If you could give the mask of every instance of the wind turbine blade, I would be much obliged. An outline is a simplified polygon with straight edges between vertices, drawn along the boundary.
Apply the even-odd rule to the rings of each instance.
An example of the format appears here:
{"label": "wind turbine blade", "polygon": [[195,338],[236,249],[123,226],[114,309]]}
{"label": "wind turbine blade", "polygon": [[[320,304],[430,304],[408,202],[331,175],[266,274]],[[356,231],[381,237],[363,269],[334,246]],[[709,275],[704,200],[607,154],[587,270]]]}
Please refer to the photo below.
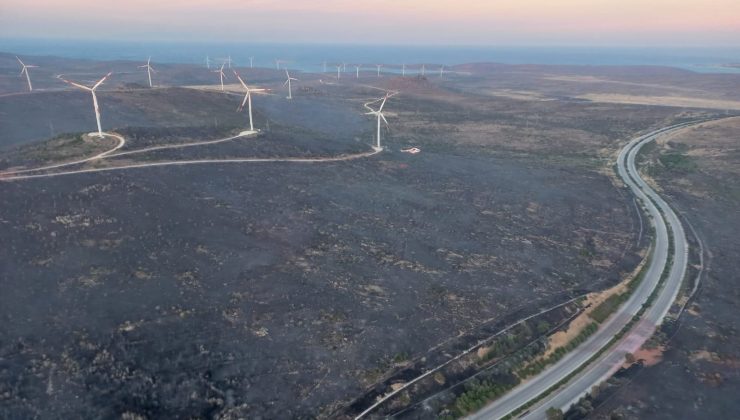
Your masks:
{"label": "wind turbine blade", "polygon": [[[249,88],[246,83],[245,83],[235,69],[234,71],[233,71],[235,75],[243,87],[248,91],[249,91]],[[246,101],[246,96],[245,99]]]}
{"label": "wind turbine blade", "polygon": [[61,78],[60,79],[69,84],[82,89],[86,90],[91,91],[92,89],[86,86]]}
{"label": "wind turbine blade", "polygon": [[378,112],[382,112],[384,106],[388,98],[387,94],[383,99],[383,101],[378,111]]}
{"label": "wind turbine blade", "polygon": [[250,94],[250,92],[248,91],[244,98],[242,103],[240,106],[237,110],[237,111],[241,111],[243,109],[247,102],[249,98]]}
{"label": "wind turbine blade", "polygon": [[286,86],[289,82],[289,80],[286,80],[283,85],[284,86]]}
{"label": "wind turbine blade", "polygon": [[92,88],[92,90],[94,90],[98,88],[112,73],[113,72],[110,72],[107,74],[95,84]]}
{"label": "wind turbine blade", "polygon": [[16,56],[16,58],[20,64],[24,67],[25,67],[25,65],[20,58]]}
{"label": "wind turbine blade", "polygon": [[388,122],[385,117],[384,114],[380,113],[378,113],[378,114],[385,123],[387,127],[388,126],[389,126]]}

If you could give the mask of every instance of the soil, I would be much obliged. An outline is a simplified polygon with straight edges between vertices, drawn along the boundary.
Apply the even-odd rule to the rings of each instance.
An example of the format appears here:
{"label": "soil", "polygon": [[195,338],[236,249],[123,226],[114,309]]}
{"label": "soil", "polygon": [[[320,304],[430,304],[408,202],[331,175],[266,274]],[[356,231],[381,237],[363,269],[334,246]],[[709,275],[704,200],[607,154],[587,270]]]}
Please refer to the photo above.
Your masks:
{"label": "soil", "polygon": [[[615,285],[639,263],[639,220],[630,196],[607,176],[609,157],[628,139],[640,132],[711,112],[662,107],[592,103],[568,99],[536,101],[496,97],[481,93],[495,89],[497,74],[476,68],[473,76],[451,76],[442,80],[385,78],[378,85],[404,89],[386,105],[391,129],[383,132],[386,151],[371,159],[323,164],[223,164],[144,169],[0,183],[0,348],[0,417],[128,418],[310,418],[326,416],[371,389],[377,381],[449,340],[463,340],[487,320],[501,319],[574,291],[599,291]],[[125,157],[132,160],[340,154],[370,149],[375,123],[363,117],[363,103],[380,91],[353,81],[330,86],[303,76],[291,103],[278,96],[255,96],[256,124],[264,133],[253,139]],[[217,138],[245,129],[246,115],[234,112],[242,96],[179,87],[147,89],[132,86],[134,75],[124,74],[99,93],[105,126],[130,138],[126,149]],[[0,97],[0,147],[8,150],[2,168],[34,160],[18,146],[43,144],[51,135],[49,120],[57,132],[88,132],[94,122],[87,93],[55,89],[54,80],[39,81],[39,92],[20,94],[4,79]],[[179,86],[216,83],[203,68],[171,65],[159,67],[161,82]],[[35,63],[64,71],[127,68],[134,63],[83,63],[48,58]],[[283,77],[276,71],[255,70],[249,81],[278,91]],[[712,93],[722,81],[678,75]],[[512,67],[511,86],[529,80]],[[409,144],[423,149],[417,156],[398,152]],[[0,68],[9,68],[8,57],[1,56]],[[542,95],[552,94],[543,81]],[[645,84],[654,77],[645,71]]]}

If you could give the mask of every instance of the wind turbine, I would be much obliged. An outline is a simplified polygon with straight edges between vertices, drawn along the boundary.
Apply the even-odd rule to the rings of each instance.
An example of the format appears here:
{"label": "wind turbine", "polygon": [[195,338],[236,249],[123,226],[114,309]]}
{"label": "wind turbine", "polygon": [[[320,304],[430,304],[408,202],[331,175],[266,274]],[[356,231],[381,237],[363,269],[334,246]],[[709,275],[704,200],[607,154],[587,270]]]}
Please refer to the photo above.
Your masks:
{"label": "wind turbine", "polygon": [[288,100],[292,99],[292,92],[291,85],[291,81],[298,81],[298,79],[294,78],[292,78],[289,74],[288,70],[286,68],[286,75],[287,79],[283,86],[287,85],[288,86],[289,94],[287,98]]}
{"label": "wind turbine", "polygon": [[252,56],[249,57],[250,63],[250,68],[253,68],[253,63],[254,57]]}
{"label": "wind turbine", "polygon": [[425,76],[425,64],[422,64],[421,71],[421,75],[424,76]]}
{"label": "wind turbine", "polygon": [[380,77],[380,70],[383,65],[382,64],[378,64],[377,66],[376,64],[377,70],[377,77]]}
{"label": "wind turbine", "polygon": [[95,113],[98,130],[98,137],[102,138],[104,137],[101,126],[100,114],[99,107],[95,91],[113,72],[110,72],[106,75],[91,87],[72,82],[62,78],[63,81],[71,85],[87,91],[91,92],[93,100],[94,109]]}
{"label": "wind turbine", "polygon": [[405,64],[406,63],[402,64],[402,76],[405,77],[406,73],[406,66]]}
{"label": "wind turbine", "polygon": [[207,68],[208,69],[210,70],[211,61],[208,55],[207,55],[205,59],[205,61]]}
{"label": "wind turbine", "polygon": [[442,78],[444,74],[444,65],[441,65],[440,70],[440,78]]}
{"label": "wind turbine", "polygon": [[359,75],[360,67],[362,66],[358,65],[355,65],[356,69],[356,78],[359,79]]}
{"label": "wind turbine", "polygon": [[239,81],[246,91],[246,94],[242,103],[236,111],[241,111],[244,107],[245,104],[248,104],[249,121],[250,125],[250,131],[254,132],[252,108],[251,96],[252,92],[263,92],[267,89],[254,89],[249,87],[242,79],[235,69],[233,71]]}
{"label": "wind turbine", "polygon": [[151,60],[150,56],[147,61],[147,65],[139,66],[139,68],[146,68],[148,76],[149,86],[151,89],[152,87],[152,81],[151,74],[152,72],[156,72],[150,64]]}
{"label": "wind turbine", "polygon": [[224,91],[224,80],[225,76],[224,71],[223,71],[226,64],[227,63],[223,63],[219,70],[215,70],[211,72],[218,73],[219,73],[220,77],[221,89],[221,91]]}
{"label": "wind turbine", "polygon": [[20,74],[21,76],[25,73],[27,80],[29,91],[33,91],[29,73],[27,68],[35,68],[39,66],[32,65],[28,65],[24,64],[16,55],[16,58],[21,65],[22,69]]}
{"label": "wind turbine", "polygon": [[371,111],[365,114],[368,115],[373,115],[377,116],[377,140],[376,145],[372,147],[377,151],[383,150],[381,143],[381,119],[388,127],[388,123],[382,111],[385,104],[390,95],[386,94],[382,101],[381,105],[377,111]]}
{"label": "wind turbine", "polygon": [[231,69],[232,65],[232,60],[230,55],[228,55],[228,56],[225,60],[225,64],[228,64],[228,68]]}
{"label": "wind turbine", "polygon": [[337,70],[337,79],[341,79],[341,74],[342,66],[341,64],[336,66]]}
{"label": "wind turbine", "polygon": [[325,60],[323,63],[323,72],[326,73],[327,71],[327,63]]}

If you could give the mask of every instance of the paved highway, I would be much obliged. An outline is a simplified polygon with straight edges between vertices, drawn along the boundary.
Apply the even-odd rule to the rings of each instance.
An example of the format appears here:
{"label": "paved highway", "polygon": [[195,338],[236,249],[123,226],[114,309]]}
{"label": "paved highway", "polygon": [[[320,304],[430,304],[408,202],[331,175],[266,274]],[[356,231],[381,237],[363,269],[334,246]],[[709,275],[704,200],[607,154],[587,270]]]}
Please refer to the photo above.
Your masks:
{"label": "paved highway", "polygon": [[[688,256],[688,246],[681,222],[667,203],[640,177],[635,164],[635,157],[643,146],[663,134],[702,122],[698,121],[670,126],[634,139],[623,148],[618,159],[618,174],[637,197],[642,201],[650,216],[650,221],[655,230],[655,240],[652,258],[642,282],[627,301],[584,343],[537,376],[523,383],[476,414],[472,415],[470,419],[494,419],[506,416],[528,402],[533,400],[577,370],[609,343],[638,312],[658,285],[666,265],[673,261],[667,278],[656,299],[632,330],[568,382],[545,398],[521,417],[529,419],[544,419],[547,408],[556,407],[565,411],[592,388],[610,376],[622,365],[626,353],[636,351],[653,333],[673,303],[685,275]],[[673,251],[669,245],[669,228],[672,232]]]}

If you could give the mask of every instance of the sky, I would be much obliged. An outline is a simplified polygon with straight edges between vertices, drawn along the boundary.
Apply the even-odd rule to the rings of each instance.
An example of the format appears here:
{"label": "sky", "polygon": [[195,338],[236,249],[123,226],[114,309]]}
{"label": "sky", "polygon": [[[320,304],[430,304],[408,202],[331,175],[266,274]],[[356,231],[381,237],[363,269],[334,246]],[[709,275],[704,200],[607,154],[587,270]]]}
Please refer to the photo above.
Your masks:
{"label": "sky", "polygon": [[171,41],[224,41],[247,42],[383,44],[410,45],[444,45],[539,46],[546,45],[583,46],[695,46],[740,47],[740,0],[370,0],[98,0],[0,0],[0,38],[57,38]]}

